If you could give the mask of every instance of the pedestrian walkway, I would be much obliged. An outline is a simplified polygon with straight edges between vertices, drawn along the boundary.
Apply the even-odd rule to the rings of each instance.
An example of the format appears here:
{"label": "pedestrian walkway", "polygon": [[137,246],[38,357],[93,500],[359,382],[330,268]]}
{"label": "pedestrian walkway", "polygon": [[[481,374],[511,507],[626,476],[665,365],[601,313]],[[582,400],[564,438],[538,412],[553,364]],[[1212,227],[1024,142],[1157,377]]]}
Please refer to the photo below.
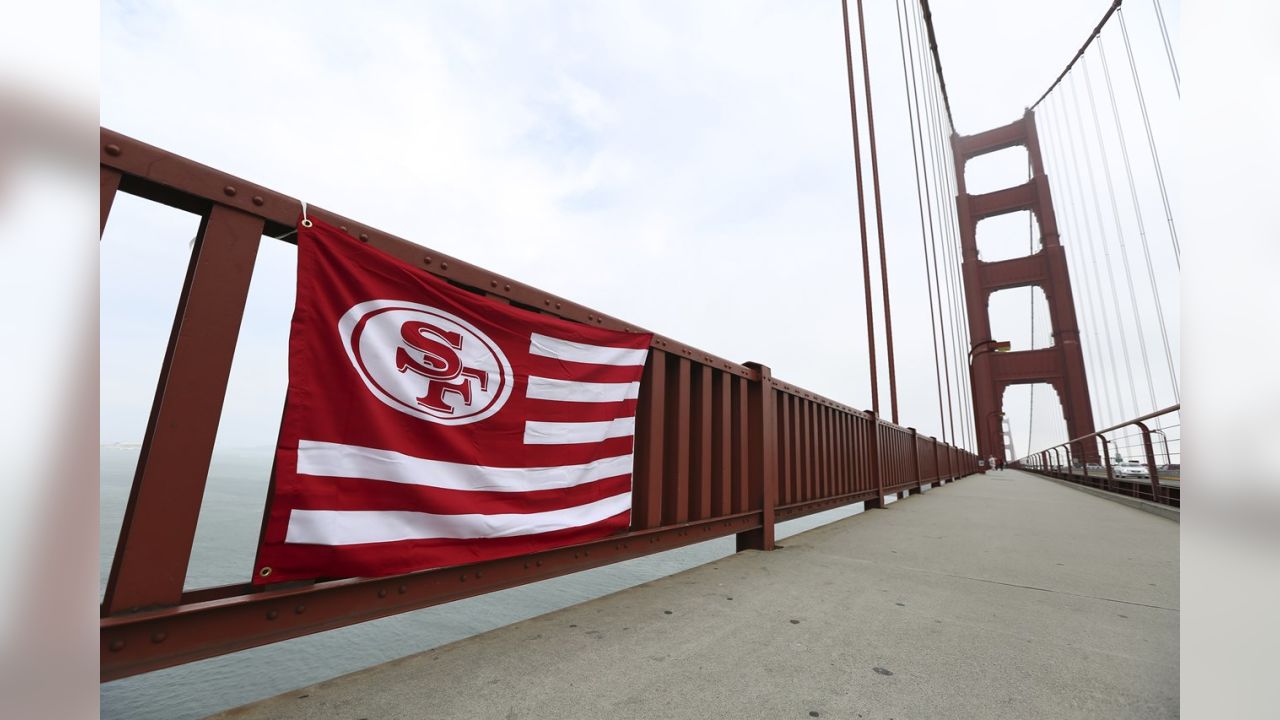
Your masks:
{"label": "pedestrian walkway", "polygon": [[1006,470],[976,476],[786,539],[774,553],[746,552],[660,580],[225,713],[226,718],[330,718],[382,720],[434,718],[877,718],[1171,718],[1179,713],[1178,523],[1016,471]]}

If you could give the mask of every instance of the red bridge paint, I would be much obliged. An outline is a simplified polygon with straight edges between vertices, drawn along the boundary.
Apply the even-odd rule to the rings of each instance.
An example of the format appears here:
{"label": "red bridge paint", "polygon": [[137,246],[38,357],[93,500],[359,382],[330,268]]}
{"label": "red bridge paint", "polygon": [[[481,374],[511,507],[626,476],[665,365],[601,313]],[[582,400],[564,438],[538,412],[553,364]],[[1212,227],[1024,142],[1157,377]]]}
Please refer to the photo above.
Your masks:
{"label": "red bridge paint", "polygon": [[[175,318],[101,610],[100,675],[106,681],[502,589],[733,534],[739,549],[771,550],[775,523],[853,503],[880,508],[885,494],[917,492],[924,483],[945,483],[976,471],[978,456],[773,378],[768,367],[754,363],[740,364],[655,334],[644,370],[637,418],[631,531],[601,540],[533,554],[379,579],[352,578],[262,586],[248,582],[184,592],[183,585],[241,319],[258,246],[264,234],[287,241],[302,208],[300,201],[105,129],[101,130],[101,228],[105,228],[116,192],[123,192],[198,214],[203,217]],[[307,212],[360,240],[461,287],[513,305],[598,327],[643,333],[639,327],[310,205]]]}
{"label": "red bridge paint", "polygon": [[[1065,251],[1061,243],[1037,136],[1034,113],[1028,110],[1022,119],[1008,125],[969,136],[952,135],[958,193],[956,200],[962,244],[964,286],[970,333],[970,370],[979,456],[1005,459],[1001,420],[1004,392],[1008,385],[1044,382],[1051,384],[1059,396],[1070,437],[1088,436],[1094,432],[1093,415]],[[995,354],[999,339],[992,338],[987,300],[994,291],[1025,286],[1039,286],[1047,298],[1054,346],[1048,348]],[[1038,223],[1042,248],[1030,256],[986,263],[978,258],[975,227],[982,219],[1023,210],[1030,210]],[[1026,184],[971,196],[965,188],[965,163],[974,157],[1015,146],[1025,146],[1033,174]],[[1098,462],[1096,443],[1077,445],[1077,454],[1088,462]]]}

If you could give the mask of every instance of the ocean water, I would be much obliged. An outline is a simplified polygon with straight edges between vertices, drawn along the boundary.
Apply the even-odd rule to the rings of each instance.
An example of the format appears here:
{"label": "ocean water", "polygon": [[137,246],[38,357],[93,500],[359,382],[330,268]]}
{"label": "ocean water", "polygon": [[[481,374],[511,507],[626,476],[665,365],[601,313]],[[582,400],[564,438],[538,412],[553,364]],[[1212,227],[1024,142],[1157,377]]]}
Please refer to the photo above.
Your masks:
{"label": "ocean water", "polygon": [[[596,598],[725,557],[734,551],[734,540],[729,537],[442,605],[108,683],[101,685],[101,717],[110,719],[157,720],[194,719],[411,654],[417,653],[515,622]],[[218,451],[213,458],[186,583],[188,589],[245,581],[250,575],[265,498],[271,459],[271,448]],[[100,591],[104,588],[138,456],[137,449],[104,447],[101,451],[101,576]],[[777,534],[781,538],[862,512],[862,503],[779,524]]]}

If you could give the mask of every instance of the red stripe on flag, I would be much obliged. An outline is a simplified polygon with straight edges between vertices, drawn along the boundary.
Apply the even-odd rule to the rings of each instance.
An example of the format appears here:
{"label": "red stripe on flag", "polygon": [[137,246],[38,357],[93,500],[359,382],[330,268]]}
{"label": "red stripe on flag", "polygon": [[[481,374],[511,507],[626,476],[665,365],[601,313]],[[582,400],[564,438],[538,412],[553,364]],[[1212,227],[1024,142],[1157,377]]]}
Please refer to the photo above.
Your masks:
{"label": "red stripe on flag", "polygon": [[626,383],[635,381],[642,366],[618,366],[589,364],[562,360],[550,357],[531,355],[528,362],[529,374],[533,376],[584,382],[611,383]]}

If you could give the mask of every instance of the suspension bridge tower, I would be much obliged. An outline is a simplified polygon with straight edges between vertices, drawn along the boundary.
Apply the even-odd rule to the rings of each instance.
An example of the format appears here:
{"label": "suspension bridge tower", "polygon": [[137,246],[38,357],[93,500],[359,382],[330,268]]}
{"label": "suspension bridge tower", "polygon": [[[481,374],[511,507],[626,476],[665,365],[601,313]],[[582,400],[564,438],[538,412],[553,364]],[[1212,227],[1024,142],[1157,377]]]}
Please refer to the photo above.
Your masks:
{"label": "suspension bridge tower", "polygon": [[[970,333],[969,363],[979,457],[1005,457],[1003,399],[1006,387],[1017,384],[1048,383],[1056,390],[1071,439],[1094,433],[1093,416],[1065,250],[1061,244],[1039,145],[1033,111],[1029,110],[1015,123],[969,136],[951,135],[957,185],[956,200],[961,237],[964,286]],[[987,301],[994,291],[1035,285],[1042,289],[1048,302],[1053,343],[1051,347],[1017,352],[998,352],[1009,345],[992,337]],[[987,263],[979,259],[976,237],[977,224],[983,219],[1024,210],[1030,211],[1038,224],[1041,248],[1031,255]],[[974,196],[966,191],[964,165],[974,157],[1016,146],[1025,146],[1031,167],[1031,178],[1023,184]],[[1099,459],[1093,442],[1072,449],[1077,458],[1091,463]]]}

